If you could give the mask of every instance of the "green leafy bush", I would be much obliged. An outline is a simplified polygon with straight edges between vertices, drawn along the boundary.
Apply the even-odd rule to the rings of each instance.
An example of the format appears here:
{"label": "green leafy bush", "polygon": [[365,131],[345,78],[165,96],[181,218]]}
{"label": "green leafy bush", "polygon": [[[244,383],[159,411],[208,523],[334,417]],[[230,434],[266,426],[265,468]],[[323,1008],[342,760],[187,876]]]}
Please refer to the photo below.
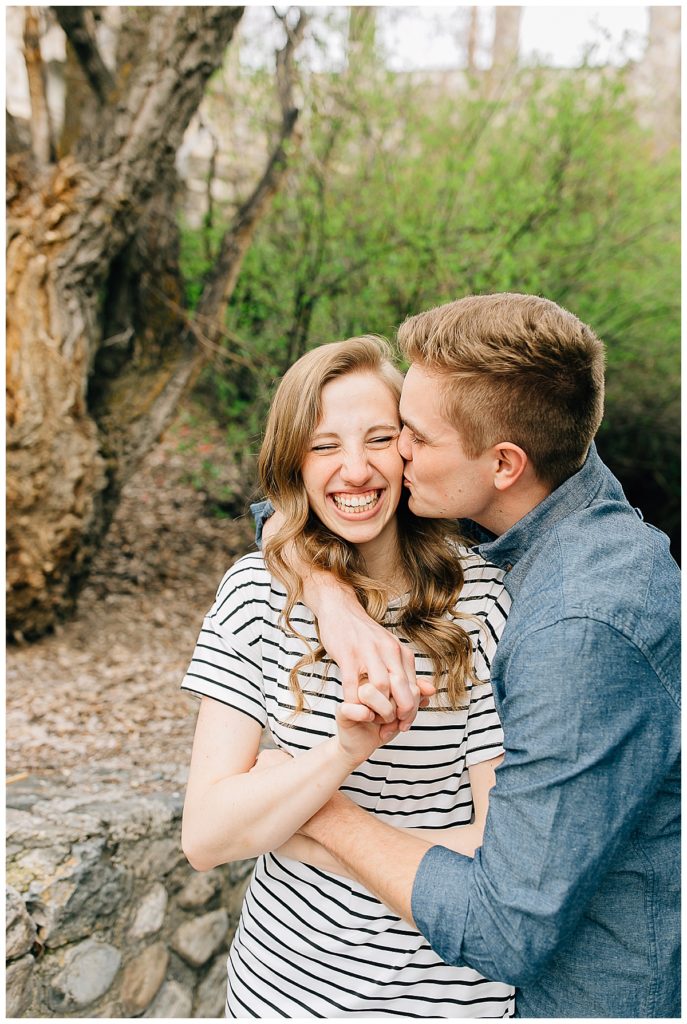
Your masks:
{"label": "green leafy bush", "polygon": [[[607,416],[599,437],[599,449],[648,518],[676,536],[679,519],[679,158],[676,152],[657,158],[649,135],[640,128],[620,72],[528,69],[495,101],[473,88],[455,92],[435,81],[382,72],[322,77],[311,82],[308,110],[303,115],[305,142],[247,257],[227,316],[235,361],[209,367],[198,388],[230,432],[231,443],[256,447],[274,381],[301,354],[314,345],[367,331],[392,336],[405,316],[465,294],[508,290],[542,294],[560,303],[594,327],[608,347]],[[201,268],[204,240],[185,232],[185,260],[191,297]]]}

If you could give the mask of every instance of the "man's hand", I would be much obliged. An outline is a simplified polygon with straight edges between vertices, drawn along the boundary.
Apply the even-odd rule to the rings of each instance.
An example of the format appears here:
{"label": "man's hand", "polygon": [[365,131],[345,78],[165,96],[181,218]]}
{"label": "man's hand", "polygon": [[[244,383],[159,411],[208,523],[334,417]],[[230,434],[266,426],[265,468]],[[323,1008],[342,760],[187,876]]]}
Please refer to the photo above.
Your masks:
{"label": "man's hand", "polygon": [[249,771],[249,773],[257,773],[292,760],[292,756],[285,751],[279,748],[264,748],[259,752],[254,765]]}
{"label": "man's hand", "polygon": [[419,709],[435,691],[433,685],[425,680],[417,682],[413,651],[382,626],[369,617],[360,604],[351,588],[347,588],[325,573],[317,572],[304,579],[305,602],[317,615],[320,638],[327,652],[340,667],[345,703],[364,703],[388,723],[380,742],[387,742],[396,732],[409,730]]}
{"label": "man's hand", "polygon": [[350,809],[354,814],[358,811],[365,814],[349,797],[339,791],[332,795],[328,802],[298,829],[298,834],[307,836],[318,841],[326,835],[336,830],[341,812]]}

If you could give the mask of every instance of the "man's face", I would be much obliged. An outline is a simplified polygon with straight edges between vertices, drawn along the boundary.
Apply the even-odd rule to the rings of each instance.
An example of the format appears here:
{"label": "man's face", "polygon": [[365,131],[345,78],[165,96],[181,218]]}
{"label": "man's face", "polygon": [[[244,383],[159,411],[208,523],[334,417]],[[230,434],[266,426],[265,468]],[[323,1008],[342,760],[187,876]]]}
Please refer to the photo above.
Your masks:
{"label": "man's face", "polygon": [[417,516],[443,518],[469,518],[490,530],[500,493],[494,488],[493,477],[496,464],[493,450],[489,449],[473,460],[466,456],[458,432],[444,417],[441,404],[442,374],[428,372],[417,364],[412,364],[405,378],[400,403],[400,413],[404,426],[398,442],[399,451],[406,463],[404,481],[410,492],[409,507]]}

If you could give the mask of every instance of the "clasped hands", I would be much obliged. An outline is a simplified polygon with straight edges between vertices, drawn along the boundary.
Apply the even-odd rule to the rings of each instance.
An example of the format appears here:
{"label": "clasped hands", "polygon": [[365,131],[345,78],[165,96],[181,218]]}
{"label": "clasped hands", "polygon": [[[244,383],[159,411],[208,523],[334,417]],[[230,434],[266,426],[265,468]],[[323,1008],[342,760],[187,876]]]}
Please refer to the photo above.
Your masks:
{"label": "clasped hands", "polygon": [[[371,756],[377,748],[389,742],[401,732],[409,730],[419,708],[426,705],[434,691],[434,686],[426,680],[416,682],[413,664],[410,670],[407,661],[405,667],[396,673],[386,669],[372,682],[368,671],[362,671],[354,681],[349,674],[343,681],[343,701],[336,707],[337,741],[340,754],[352,771]],[[291,756],[281,749],[267,748],[260,752],[251,771],[256,772],[275,766]]]}

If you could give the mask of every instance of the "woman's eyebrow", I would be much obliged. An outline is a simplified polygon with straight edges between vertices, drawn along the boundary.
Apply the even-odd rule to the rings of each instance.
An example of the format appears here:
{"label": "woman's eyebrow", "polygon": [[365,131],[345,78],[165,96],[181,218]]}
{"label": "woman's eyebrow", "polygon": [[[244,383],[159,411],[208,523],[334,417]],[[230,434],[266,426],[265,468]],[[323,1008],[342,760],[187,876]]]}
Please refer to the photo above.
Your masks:
{"label": "woman's eyebrow", "polygon": [[400,431],[399,423],[394,424],[383,424],[375,425],[369,428],[368,433],[382,430],[391,431]]}

